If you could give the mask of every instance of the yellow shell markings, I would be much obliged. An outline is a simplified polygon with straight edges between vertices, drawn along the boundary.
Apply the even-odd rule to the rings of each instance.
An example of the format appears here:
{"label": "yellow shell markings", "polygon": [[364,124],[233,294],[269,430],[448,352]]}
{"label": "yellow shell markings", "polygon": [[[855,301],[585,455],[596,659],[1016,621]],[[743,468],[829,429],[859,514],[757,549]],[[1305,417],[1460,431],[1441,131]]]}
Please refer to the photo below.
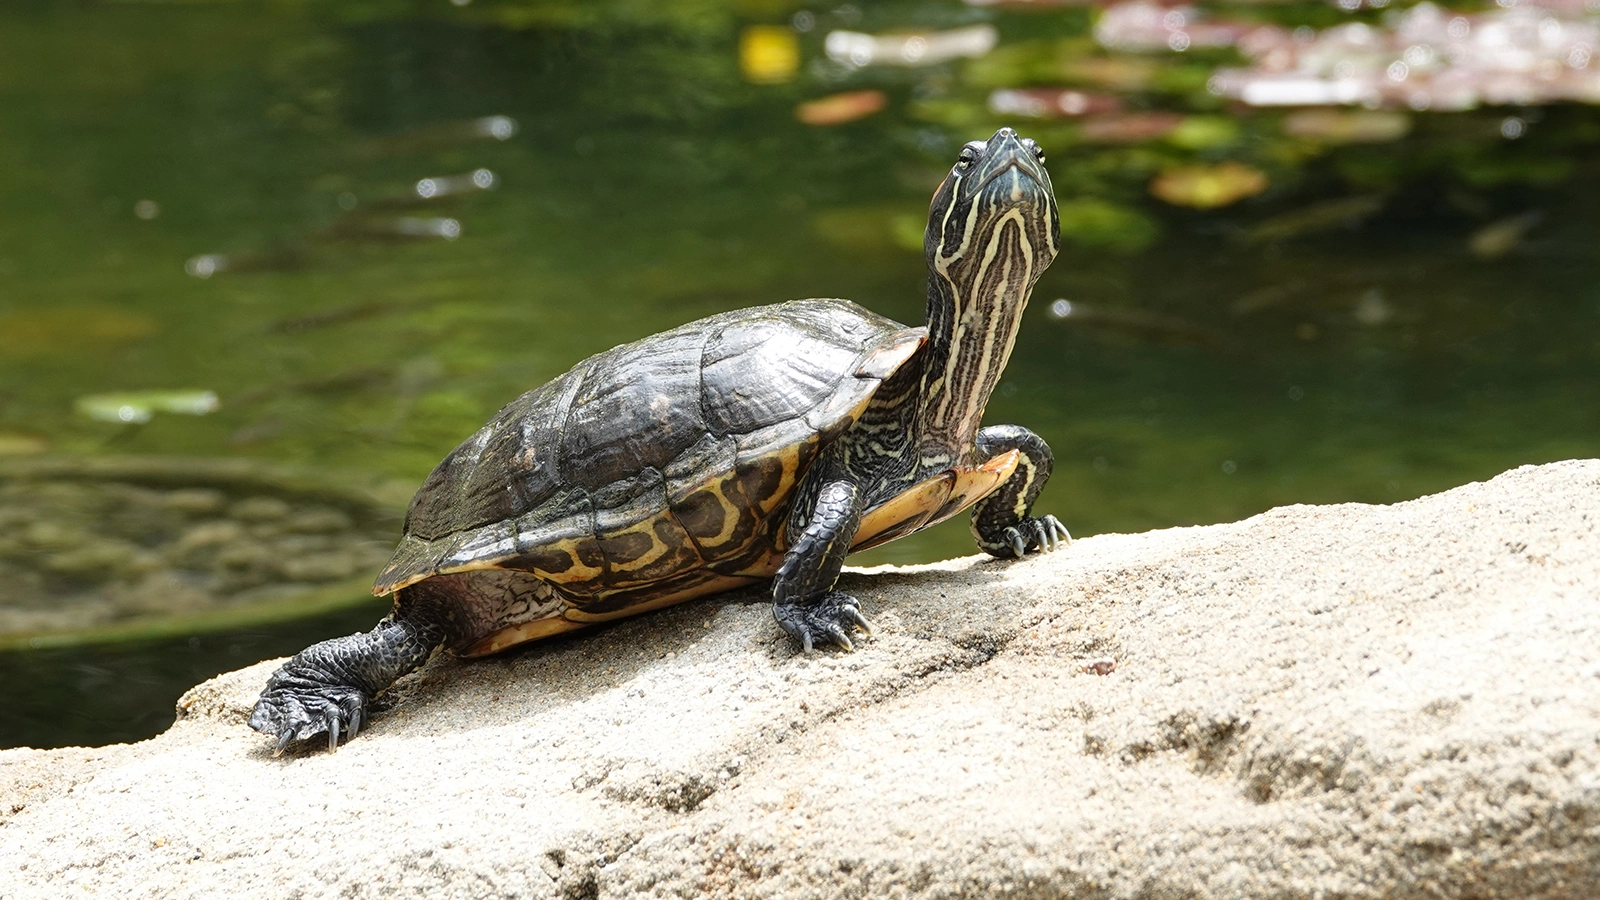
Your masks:
{"label": "yellow shell markings", "polygon": [[[767,459],[774,459],[779,463],[778,484],[763,496],[754,498],[762,518],[772,513],[789,498],[799,481],[802,446],[788,447],[769,455]],[[806,449],[814,449],[814,442],[808,442],[811,446]],[[860,405],[864,408],[865,403]]]}
{"label": "yellow shell markings", "polygon": [[[585,549],[592,549],[595,541],[592,535],[564,539],[542,545],[541,556],[564,557],[570,564],[562,569],[535,567],[528,569],[541,578],[561,586],[588,584],[603,577],[604,565],[586,564],[583,558]],[[498,567],[497,563],[487,563],[481,568]]]}
{"label": "yellow shell markings", "polygon": [[606,622],[672,606],[690,600],[754,583],[761,579],[755,577],[716,575],[707,580],[667,594],[630,603],[621,608],[602,612],[587,612],[578,607],[570,607],[562,614],[570,621],[583,625]]}
{"label": "yellow shell markings", "polygon": [[[675,550],[691,546],[688,537],[669,510],[630,527],[598,537],[609,548],[624,539],[636,535],[642,537],[645,549],[637,555],[627,558],[606,553],[608,574],[635,573],[650,567]],[[661,524],[670,524],[685,539],[678,541],[664,541],[657,530]],[[704,562],[699,553],[693,552],[696,558]]]}
{"label": "yellow shell markings", "polygon": [[588,623],[570,620],[564,617],[548,617],[501,629],[481,639],[458,654],[463,658],[473,658],[493,654],[525,642],[536,640],[584,627]]}
{"label": "yellow shell markings", "polygon": [[[735,535],[741,523],[742,511],[728,499],[725,490],[724,479],[715,479],[684,495],[681,499],[671,502],[671,510],[692,540],[703,551],[718,549],[729,543]],[[692,528],[683,521],[687,518],[696,525],[714,523],[718,529],[715,533],[706,533],[697,527]],[[708,502],[715,507],[716,517],[707,522],[711,512],[705,508]]]}

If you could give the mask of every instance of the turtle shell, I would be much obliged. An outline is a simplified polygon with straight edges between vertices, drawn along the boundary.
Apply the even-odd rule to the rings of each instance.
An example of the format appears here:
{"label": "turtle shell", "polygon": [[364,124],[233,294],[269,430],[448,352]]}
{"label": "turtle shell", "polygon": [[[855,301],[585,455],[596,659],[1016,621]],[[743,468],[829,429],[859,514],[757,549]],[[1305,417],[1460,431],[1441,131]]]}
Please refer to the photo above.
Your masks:
{"label": "turtle shell", "polygon": [[[492,609],[470,609],[462,620],[476,622],[451,645],[474,655],[584,623],[630,614],[772,575],[781,560],[781,530],[793,491],[822,448],[856,422],[880,383],[915,351],[926,335],[843,300],[801,300],[712,316],[593,356],[563,375],[517,398],[439,464],[411,501],[401,542],[373,588],[378,595],[434,579],[466,607],[521,602],[517,616]],[[495,633],[540,618],[561,618],[573,625],[553,623],[483,643]],[[474,579],[438,577],[478,572]]]}

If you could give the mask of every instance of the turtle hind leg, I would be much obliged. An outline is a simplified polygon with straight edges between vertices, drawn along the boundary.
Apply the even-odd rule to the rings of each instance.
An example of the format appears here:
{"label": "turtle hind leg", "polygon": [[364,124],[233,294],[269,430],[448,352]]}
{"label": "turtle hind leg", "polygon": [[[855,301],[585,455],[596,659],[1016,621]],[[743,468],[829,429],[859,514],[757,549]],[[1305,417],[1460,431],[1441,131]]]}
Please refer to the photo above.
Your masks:
{"label": "turtle hind leg", "polygon": [[291,743],[326,733],[330,750],[357,734],[365,721],[373,698],[403,675],[419,667],[445,638],[445,624],[426,613],[427,605],[402,602],[370,632],[319,642],[295,655],[271,675],[248,721],[251,728],[277,738],[276,753],[280,753]]}
{"label": "turtle hind leg", "polygon": [[976,446],[983,456],[990,458],[1017,449],[1019,456],[1017,468],[997,489],[974,506],[971,521],[971,529],[979,547],[991,555],[1004,558],[1019,557],[1038,550],[1052,550],[1072,540],[1065,526],[1053,515],[1034,516],[1033,506],[1048,480],[1053,467],[1053,455],[1044,440],[1028,429],[1012,425],[984,427],[977,435]]}
{"label": "turtle hind leg", "polygon": [[848,650],[854,649],[849,633],[858,628],[870,634],[868,622],[860,612],[858,600],[845,592],[833,590],[859,525],[862,511],[858,487],[848,480],[834,480],[823,485],[807,519],[792,519],[790,533],[799,532],[773,582],[774,614],[777,622],[809,652],[815,644],[834,643]]}

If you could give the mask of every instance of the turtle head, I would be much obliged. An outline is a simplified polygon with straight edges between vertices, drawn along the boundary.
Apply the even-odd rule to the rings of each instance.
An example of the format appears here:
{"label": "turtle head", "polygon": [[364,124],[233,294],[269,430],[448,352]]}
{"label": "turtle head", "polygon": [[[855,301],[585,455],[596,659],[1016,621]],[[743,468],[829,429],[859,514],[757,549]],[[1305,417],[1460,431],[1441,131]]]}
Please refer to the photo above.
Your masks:
{"label": "turtle head", "polygon": [[1043,164],[1044,154],[1035,142],[1006,127],[997,131],[989,140],[968,142],[933,198],[924,242],[931,273],[948,280],[959,295],[971,296],[970,291],[985,292],[991,278],[1003,278],[1013,290],[1020,287],[1024,300],[1034,281],[1053,260],[1058,250],[1059,215],[1051,182]]}
{"label": "turtle head", "polygon": [[925,239],[928,268],[928,350],[924,358],[918,426],[923,464],[934,467],[971,453],[983,410],[1007,363],[1029,295],[1042,272],[1054,260],[1058,249],[1059,213],[1039,145],[1004,127],[986,141],[968,142],[933,198]]}

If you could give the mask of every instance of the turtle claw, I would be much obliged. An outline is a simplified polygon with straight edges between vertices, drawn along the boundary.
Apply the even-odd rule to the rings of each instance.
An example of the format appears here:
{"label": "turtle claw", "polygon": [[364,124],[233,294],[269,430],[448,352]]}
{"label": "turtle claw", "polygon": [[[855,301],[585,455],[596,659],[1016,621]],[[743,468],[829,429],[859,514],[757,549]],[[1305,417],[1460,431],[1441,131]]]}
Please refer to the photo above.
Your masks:
{"label": "turtle claw", "polygon": [[368,699],[363,689],[347,685],[331,684],[310,677],[310,673],[293,671],[287,666],[273,675],[251,714],[249,725],[256,730],[276,737],[274,755],[280,755],[294,742],[307,740],[326,733],[330,752],[357,735],[365,716]]}
{"label": "turtle claw", "polygon": [[857,608],[851,607],[845,610],[845,615],[856,628],[865,633],[869,637],[874,636],[869,621],[861,614]]}
{"label": "turtle claw", "polygon": [[1071,542],[1071,537],[1067,529],[1054,515],[1047,515],[1039,517],[1027,517],[1016,525],[1006,527],[1002,534],[1002,539],[1018,558],[1025,556],[1029,551],[1040,550],[1051,552]]}
{"label": "turtle claw", "polygon": [[834,643],[849,653],[855,648],[849,632],[858,628],[869,636],[872,632],[866,618],[859,612],[859,603],[854,597],[839,591],[832,591],[818,600],[808,604],[784,604],[775,606],[774,615],[782,628],[801,642],[805,653],[810,653],[817,644]]}

